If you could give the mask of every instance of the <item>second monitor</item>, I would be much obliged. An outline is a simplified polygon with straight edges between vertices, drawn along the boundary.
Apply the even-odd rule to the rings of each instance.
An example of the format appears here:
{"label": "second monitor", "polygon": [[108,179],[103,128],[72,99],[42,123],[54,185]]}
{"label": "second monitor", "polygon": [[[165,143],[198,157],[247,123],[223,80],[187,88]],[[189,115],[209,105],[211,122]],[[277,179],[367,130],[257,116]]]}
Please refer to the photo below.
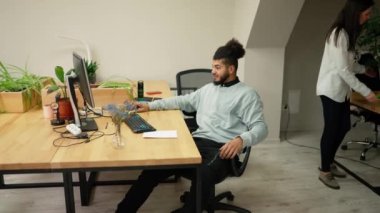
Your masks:
{"label": "second monitor", "polygon": [[73,56],[73,62],[75,73],[70,75],[66,76],[66,80],[69,91],[70,100],[74,113],[74,119],[76,126],[80,127],[82,131],[94,131],[98,130],[97,125],[93,118],[87,118],[87,115],[85,118],[81,118],[79,111],[78,103],[77,98],[75,93],[74,82],[78,82],[80,92],[84,100],[84,109],[87,113],[87,108],[93,109],[95,106],[94,100],[90,86],[87,73],[86,66],[84,59],[76,53],[74,51]]}

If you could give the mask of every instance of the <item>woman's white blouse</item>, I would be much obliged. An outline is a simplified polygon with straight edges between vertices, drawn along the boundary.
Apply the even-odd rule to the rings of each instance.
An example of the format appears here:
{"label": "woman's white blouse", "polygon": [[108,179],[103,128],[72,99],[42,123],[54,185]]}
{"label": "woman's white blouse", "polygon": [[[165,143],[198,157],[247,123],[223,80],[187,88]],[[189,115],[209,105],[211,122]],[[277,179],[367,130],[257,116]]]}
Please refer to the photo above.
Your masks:
{"label": "woman's white blouse", "polygon": [[316,92],[317,96],[324,95],[337,102],[343,102],[351,93],[351,88],[364,96],[370,95],[371,90],[367,86],[359,81],[355,76],[356,73],[361,73],[365,72],[364,66],[357,64],[354,58],[354,52],[348,50],[348,35],[343,28],[339,33],[336,45],[334,40],[335,34],[335,29],[331,34],[329,40],[325,44],[325,46],[320,69],[317,83]]}

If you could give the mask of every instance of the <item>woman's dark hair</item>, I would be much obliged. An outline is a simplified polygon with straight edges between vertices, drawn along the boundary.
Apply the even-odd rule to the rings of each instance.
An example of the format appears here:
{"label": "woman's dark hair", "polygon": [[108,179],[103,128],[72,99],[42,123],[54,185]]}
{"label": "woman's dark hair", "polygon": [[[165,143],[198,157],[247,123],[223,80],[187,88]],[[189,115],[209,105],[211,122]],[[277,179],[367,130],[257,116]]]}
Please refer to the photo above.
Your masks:
{"label": "woman's dark hair", "polygon": [[361,13],[369,8],[374,5],[374,0],[347,0],[345,5],[338,15],[335,21],[329,29],[326,38],[327,42],[335,28],[334,41],[335,45],[337,45],[337,41],[339,33],[343,28],[347,32],[349,39],[349,45],[348,50],[354,50],[356,41],[361,31],[361,27],[359,21]]}
{"label": "woman's dark hair", "polygon": [[227,65],[234,65],[236,70],[237,70],[238,66],[238,59],[243,57],[245,55],[245,51],[242,45],[234,38],[232,39],[226,43],[226,45],[219,47],[216,51],[213,57],[213,60],[216,60],[223,59],[223,63]]}

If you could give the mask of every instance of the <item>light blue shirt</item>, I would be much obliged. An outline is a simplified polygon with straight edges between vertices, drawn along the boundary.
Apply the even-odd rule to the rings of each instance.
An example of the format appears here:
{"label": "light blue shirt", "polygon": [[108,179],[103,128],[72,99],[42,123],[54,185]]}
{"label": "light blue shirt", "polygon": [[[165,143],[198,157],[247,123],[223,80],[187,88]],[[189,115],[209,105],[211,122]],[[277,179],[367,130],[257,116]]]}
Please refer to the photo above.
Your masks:
{"label": "light blue shirt", "polygon": [[264,120],[263,109],[263,105],[260,97],[255,90],[240,81],[239,83],[226,87],[210,83],[190,94],[182,96],[177,96],[156,101],[149,103],[150,110],[161,110],[180,109],[189,112],[197,111],[196,120],[199,128],[193,132],[193,137],[199,137],[209,139],[221,143],[226,143],[239,136],[242,138],[244,146],[252,146],[262,141],[267,136],[268,132],[267,126]]}

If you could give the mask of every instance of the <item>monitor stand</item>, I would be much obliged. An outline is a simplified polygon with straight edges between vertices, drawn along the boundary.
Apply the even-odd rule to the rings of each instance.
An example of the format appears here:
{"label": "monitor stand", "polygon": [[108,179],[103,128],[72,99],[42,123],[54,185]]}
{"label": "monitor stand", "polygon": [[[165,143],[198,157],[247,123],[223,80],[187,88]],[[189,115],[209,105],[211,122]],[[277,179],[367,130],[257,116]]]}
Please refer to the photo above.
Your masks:
{"label": "monitor stand", "polygon": [[81,127],[80,127],[83,132],[92,131],[97,131],[98,129],[98,127],[94,119],[92,118],[82,118],[81,120],[80,118]]}

